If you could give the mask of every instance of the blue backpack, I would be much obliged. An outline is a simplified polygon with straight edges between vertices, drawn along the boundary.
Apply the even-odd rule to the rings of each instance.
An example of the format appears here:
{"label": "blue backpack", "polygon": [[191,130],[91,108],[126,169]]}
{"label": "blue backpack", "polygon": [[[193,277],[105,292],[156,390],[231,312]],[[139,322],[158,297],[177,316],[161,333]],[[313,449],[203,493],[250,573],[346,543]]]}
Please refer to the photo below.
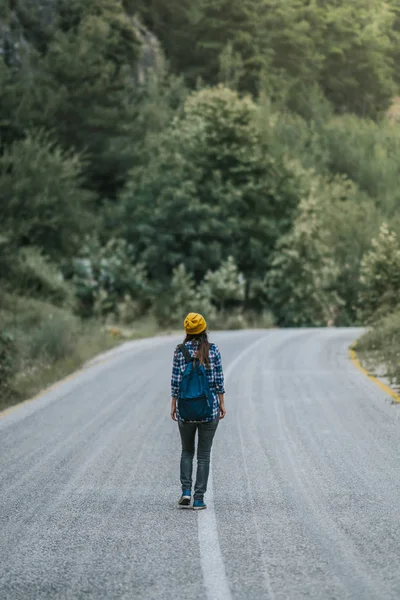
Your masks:
{"label": "blue backpack", "polygon": [[186,363],[179,390],[178,407],[180,417],[185,421],[202,421],[208,419],[212,419],[213,413],[213,409],[212,396],[210,392],[205,368],[198,359],[192,357],[186,345],[182,344],[178,346],[184,356]]}

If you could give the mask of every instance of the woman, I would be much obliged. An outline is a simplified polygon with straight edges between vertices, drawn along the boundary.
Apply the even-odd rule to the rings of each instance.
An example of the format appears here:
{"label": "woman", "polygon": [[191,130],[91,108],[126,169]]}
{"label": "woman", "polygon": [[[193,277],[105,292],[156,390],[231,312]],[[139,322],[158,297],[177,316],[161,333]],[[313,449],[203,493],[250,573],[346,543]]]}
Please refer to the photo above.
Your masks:
{"label": "woman", "polygon": [[[195,449],[195,440],[196,430],[198,434],[197,459],[197,473],[194,491],[193,510],[207,509],[204,499],[208,481],[211,449],[215,433],[220,419],[224,418],[226,414],[224,399],[224,379],[220,352],[217,346],[209,343],[206,330],[207,325],[203,316],[197,313],[189,313],[184,322],[186,336],[183,344],[185,348],[178,346],[175,351],[173,362],[171,389],[172,394],[171,413],[172,419],[178,422],[182,445],[182,450],[180,468],[180,474],[182,489],[182,495],[179,501],[180,507],[189,507],[191,502],[192,484],[192,468]],[[184,421],[179,412],[179,393],[183,375],[187,365],[186,352],[185,347],[189,352],[191,357],[196,359],[205,368],[210,396],[210,416],[200,421]]]}

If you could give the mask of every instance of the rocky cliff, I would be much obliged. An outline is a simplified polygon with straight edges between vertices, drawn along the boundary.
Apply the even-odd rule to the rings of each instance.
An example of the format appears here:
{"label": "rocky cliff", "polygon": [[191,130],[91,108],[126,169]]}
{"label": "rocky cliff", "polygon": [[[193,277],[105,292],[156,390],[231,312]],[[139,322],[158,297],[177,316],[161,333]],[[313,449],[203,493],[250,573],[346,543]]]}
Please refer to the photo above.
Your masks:
{"label": "rocky cliff", "polygon": [[[0,53],[8,66],[17,66],[22,63],[23,57],[33,45],[39,50],[44,50],[40,46],[49,38],[52,26],[57,18],[59,7],[59,0],[12,0],[6,1],[2,0],[4,4],[0,5]],[[160,66],[162,59],[162,52],[157,38],[142,24],[137,16],[132,16],[132,23],[141,45],[141,53],[138,63],[134,65],[139,83],[143,83],[149,70]]]}

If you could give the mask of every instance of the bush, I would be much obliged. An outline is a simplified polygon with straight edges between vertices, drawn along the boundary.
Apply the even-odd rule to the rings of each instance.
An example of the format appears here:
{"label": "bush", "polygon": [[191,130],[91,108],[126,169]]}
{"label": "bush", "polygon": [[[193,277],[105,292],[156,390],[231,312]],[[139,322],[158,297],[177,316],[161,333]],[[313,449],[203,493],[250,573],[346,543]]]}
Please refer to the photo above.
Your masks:
{"label": "bush", "polygon": [[275,323],[274,317],[270,311],[266,310],[261,312],[239,309],[241,308],[237,308],[226,311],[224,314],[217,314],[215,318],[209,324],[212,329],[217,330],[231,330],[254,329],[269,329],[273,327]]}
{"label": "bush", "polygon": [[269,329],[275,326],[275,318],[272,312],[265,308],[262,312],[252,312],[246,311],[246,318],[247,326],[251,328]]}
{"label": "bush", "polygon": [[19,297],[11,294],[3,294],[0,300],[0,329],[7,331],[12,336],[16,354],[16,359],[20,370],[30,369],[32,365],[38,362],[49,364],[67,356],[69,352],[73,351],[80,328],[80,320],[66,310],[57,307],[49,303],[30,298]]}
{"label": "bush", "polygon": [[208,271],[205,276],[201,284],[201,287],[219,311],[223,311],[228,306],[234,305],[243,302],[245,298],[245,280],[243,276],[239,271],[233,258],[231,256],[215,271]]}
{"label": "bush", "polygon": [[90,238],[82,249],[79,258],[74,259],[72,265],[73,280],[75,285],[80,314],[86,317],[91,316],[104,317],[108,315],[120,316],[118,313],[121,309],[127,319],[127,300],[131,306],[129,310],[132,314],[133,301],[136,305],[136,316],[142,313],[149,300],[150,294],[150,289],[145,268],[142,264],[136,264],[133,247],[124,240],[117,238],[112,238],[103,246],[97,238]]}
{"label": "bush", "polygon": [[356,344],[356,348],[362,358],[371,363],[376,367],[385,367],[386,374],[393,383],[400,384],[400,310],[397,311],[381,319],[375,323],[372,329],[358,340]]}
{"label": "bush", "polygon": [[64,311],[55,307],[50,304],[31,297],[25,297],[7,293],[0,294],[0,324],[9,331],[16,337],[15,332],[29,336],[32,330],[38,327],[50,312],[57,311],[63,315]]}
{"label": "bush", "polygon": [[364,256],[361,264],[360,279],[359,310],[361,318],[368,323],[393,311],[398,305],[400,290],[400,246],[399,241],[395,233],[390,230],[385,222],[381,227],[377,238],[372,240],[370,249]]}
{"label": "bush", "polygon": [[197,288],[192,274],[188,273],[184,265],[179,265],[173,272],[170,287],[157,297],[153,307],[154,315],[158,322],[165,327],[175,326],[181,327],[185,317],[189,312],[198,312],[204,315],[208,323],[212,323],[216,316],[216,312],[211,302],[208,287],[200,285]]}
{"label": "bush", "polygon": [[12,375],[17,371],[17,352],[13,336],[5,330],[0,333],[0,394],[6,394],[9,380]]}
{"label": "bush", "polygon": [[[97,354],[115,346],[119,340],[110,335],[99,321],[83,321],[66,310],[33,298],[22,297],[2,292],[0,300],[0,410],[15,402],[31,397],[56,381],[61,379],[81,366],[83,362]],[[133,332],[127,332],[128,336],[142,337],[156,332],[152,322],[140,322]]]}
{"label": "bush", "polygon": [[117,313],[119,321],[124,325],[128,325],[133,323],[143,315],[143,307],[142,303],[137,300],[133,299],[130,294],[126,294],[122,300],[117,305]]}
{"label": "bush", "polygon": [[50,314],[47,319],[43,321],[37,329],[33,331],[29,341],[29,350],[28,355],[31,360],[38,358],[50,363],[60,360],[65,358],[73,352],[79,332],[79,323],[77,319],[65,315]]}
{"label": "bush", "polygon": [[16,252],[8,273],[7,280],[8,286],[26,296],[35,297],[48,301],[58,306],[67,305],[72,307],[73,303],[74,293],[72,286],[67,284],[59,268],[47,258],[43,254],[39,249],[32,247],[28,247]]}
{"label": "bush", "polygon": [[238,330],[245,329],[248,325],[246,318],[242,311],[238,310],[234,310],[226,314],[220,320],[220,329],[233,330]]}

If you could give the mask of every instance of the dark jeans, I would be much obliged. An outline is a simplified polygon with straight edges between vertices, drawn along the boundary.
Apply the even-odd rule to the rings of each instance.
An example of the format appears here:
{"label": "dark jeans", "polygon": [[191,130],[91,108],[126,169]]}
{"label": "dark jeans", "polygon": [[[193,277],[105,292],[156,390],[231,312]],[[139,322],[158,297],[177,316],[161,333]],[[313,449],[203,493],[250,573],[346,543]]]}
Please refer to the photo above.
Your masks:
{"label": "dark jeans", "polygon": [[184,423],[179,420],[179,429],[182,445],[182,451],[180,467],[180,474],[182,490],[192,490],[192,469],[195,450],[195,439],[196,431],[198,431],[197,460],[197,473],[193,499],[202,500],[207,488],[209,472],[211,448],[216,430],[219,422],[219,417],[210,422],[198,423]]}

